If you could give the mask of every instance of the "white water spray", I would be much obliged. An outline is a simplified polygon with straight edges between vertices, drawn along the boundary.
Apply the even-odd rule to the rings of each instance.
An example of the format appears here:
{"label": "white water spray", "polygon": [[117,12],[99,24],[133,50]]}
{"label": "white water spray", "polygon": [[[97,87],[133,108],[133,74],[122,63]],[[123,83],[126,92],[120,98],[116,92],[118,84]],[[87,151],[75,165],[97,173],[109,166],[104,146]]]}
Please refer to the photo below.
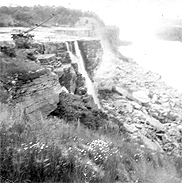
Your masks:
{"label": "white water spray", "polygon": [[70,51],[69,47],[69,43],[67,42],[65,42],[67,51]]}
{"label": "white water spray", "polygon": [[88,91],[87,91],[90,96],[91,94],[93,98],[95,103],[100,109],[100,104],[96,94],[94,86],[91,80],[88,75],[86,69],[85,71],[84,61],[81,54],[78,44],[77,40],[76,42],[75,40],[74,45],[76,54],[78,67],[78,71],[82,74],[85,79],[86,83],[86,86]]}

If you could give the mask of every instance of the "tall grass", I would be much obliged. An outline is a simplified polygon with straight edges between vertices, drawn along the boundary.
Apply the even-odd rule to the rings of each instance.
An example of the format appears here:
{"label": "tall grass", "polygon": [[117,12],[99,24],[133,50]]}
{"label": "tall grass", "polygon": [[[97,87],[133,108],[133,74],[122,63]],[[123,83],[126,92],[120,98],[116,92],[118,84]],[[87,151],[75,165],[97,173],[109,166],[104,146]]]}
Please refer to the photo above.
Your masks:
{"label": "tall grass", "polygon": [[108,183],[121,182],[160,183],[177,183],[181,181],[179,177],[180,172],[176,170],[182,168],[182,164],[174,164],[174,158],[171,160],[166,156],[158,154],[154,154],[145,148],[141,148],[138,143],[126,140],[121,136],[109,132],[89,130],[85,128],[81,125],[77,126],[66,123],[66,121],[55,118],[45,119],[38,117],[42,120],[36,120],[36,117],[27,115],[21,106],[11,107],[1,104],[0,123],[0,143],[1,147],[0,154],[0,180],[7,183],[11,182],[15,183],[26,182],[37,182],[84,183]]}

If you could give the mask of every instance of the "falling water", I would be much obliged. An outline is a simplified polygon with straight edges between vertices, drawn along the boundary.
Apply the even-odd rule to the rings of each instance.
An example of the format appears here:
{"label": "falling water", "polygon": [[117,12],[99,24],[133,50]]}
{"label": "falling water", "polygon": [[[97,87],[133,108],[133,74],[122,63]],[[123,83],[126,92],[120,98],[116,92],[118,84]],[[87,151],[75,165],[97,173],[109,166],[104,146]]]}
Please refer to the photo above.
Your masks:
{"label": "falling water", "polygon": [[69,43],[67,42],[65,42],[66,47],[67,51],[70,51],[69,47]]}
{"label": "falling water", "polygon": [[78,66],[78,70],[83,76],[85,78],[87,90],[88,94],[92,95],[95,103],[100,108],[99,100],[98,99],[96,94],[95,89],[92,82],[89,77],[85,69],[84,62],[84,61],[81,54],[78,44],[77,40],[76,42],[75,40],[74,45],[76,54]]}

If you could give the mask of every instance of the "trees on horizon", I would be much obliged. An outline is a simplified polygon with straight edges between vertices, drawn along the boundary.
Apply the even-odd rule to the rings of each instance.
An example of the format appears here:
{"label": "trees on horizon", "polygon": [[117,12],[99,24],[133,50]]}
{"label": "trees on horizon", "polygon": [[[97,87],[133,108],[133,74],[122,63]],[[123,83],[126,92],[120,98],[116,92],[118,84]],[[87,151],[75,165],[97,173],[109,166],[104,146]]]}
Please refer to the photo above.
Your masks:
{"label": "trees on horizon", "polygon": [[103,21],[94,13],[92,12],[84,12],[80,10],[72,9],[68,9],[64,7],[60,6],[57,7],[53,6],[42,6],[38,5],[38,6],[29,7],[25,6],[18,6],[14,7],[10,6],[9,7],[5,6],[0,7],[0,27],[6,27],[10,26],[17,27],[26,27],[33,26],[40,23],[44,21],[54,14],[57,15],[49,21],[44,24],[44,26],[63,26],[61,25],[68,26],[74,26],[77,21],[78,21],[80,17],[93,17],[102,25],[104,25]]}

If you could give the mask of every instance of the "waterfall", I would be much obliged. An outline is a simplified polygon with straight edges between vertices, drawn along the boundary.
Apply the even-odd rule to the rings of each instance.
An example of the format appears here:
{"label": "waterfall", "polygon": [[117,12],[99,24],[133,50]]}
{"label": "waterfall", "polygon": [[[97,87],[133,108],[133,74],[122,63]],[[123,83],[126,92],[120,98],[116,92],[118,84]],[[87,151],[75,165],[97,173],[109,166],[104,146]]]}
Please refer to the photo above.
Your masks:
{"label": "waterfall", "polygon": [[74,43],[75,52],[77,59],[78,67],[78,71],[82,74],[85,79],[86,83],[86,86],[88,91],[87,91],[90,96],[91,94],[93,98],[95,103],[100,108],[99,100],[98,100],[95,90],[94,86],[91,80],[88,75],[86,70],[85,69],[83,57],[82,58],[81,52],[79,48],[78,43],[76,40]]}
{"label": "waterfall", "polygon": [[65,42],[66,47],[67,51],[70,51],[69,47],[69,43],[67,42]]}

